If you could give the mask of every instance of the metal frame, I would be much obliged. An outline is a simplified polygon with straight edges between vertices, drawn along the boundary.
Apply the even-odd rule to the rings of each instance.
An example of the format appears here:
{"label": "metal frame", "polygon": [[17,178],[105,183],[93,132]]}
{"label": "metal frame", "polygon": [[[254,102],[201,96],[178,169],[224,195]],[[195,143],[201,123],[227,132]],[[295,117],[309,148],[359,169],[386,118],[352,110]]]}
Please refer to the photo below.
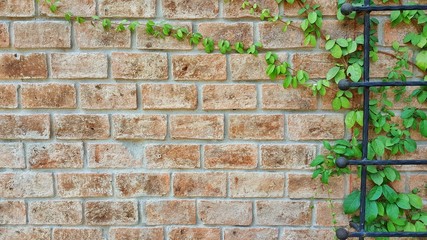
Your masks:
{"label": "metal frame", "polygon": [[427,82],[423,81],[401,82],[370,82],[370,60],[369,56],[370,48],[369,42],[370,38],[370,11],[402,10],[427,10],[427,5],[385,6],[370,6],[370,0],[364,0],[364,6],[354,6],[349,3],[343,4],[341,11],[345,16],[354,11],[363,12],[364,16],[364,63],[363,82],[359,82],[341,81],[338,87],[342,90],[347,90],[353,87],[363,87],[363,108],[364,114],[363,123],[362,156],[362,160],[348,160],[344,158],[337,159],[336,165],[342,168],[351,165],[361,165],[361,189],[360,206],[360,224],[349,224],[356,229],[356,232],[349,232],[343,228],[338,229],[336,232],[338,239],[345,239],[353,237],[357,237],[362,240],[366,237],[427,237],[427,232],[366,232],[365,224],[366,216],[366,197],[367,165],[414,165],[427,164],[427,160],[382,160],[372,161],[367,159],[368,148],[369,112],[370,87],[389,86],[427,86]]}

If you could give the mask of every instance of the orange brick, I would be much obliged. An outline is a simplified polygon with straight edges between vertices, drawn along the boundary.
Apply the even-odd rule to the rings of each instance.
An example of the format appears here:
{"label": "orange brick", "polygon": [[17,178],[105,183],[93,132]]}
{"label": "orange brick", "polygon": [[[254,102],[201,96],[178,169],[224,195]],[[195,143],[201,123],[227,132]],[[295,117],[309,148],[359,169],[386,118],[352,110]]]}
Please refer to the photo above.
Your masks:
{"label": "orange brick", "polygon": [[114,137],[117,139],[146,139],[163,140],[166,136],[167,126],[166,115],[113,115]]}
{"label": "orange brick", "polygon": [[94,197],[105,197],[112,196],[113,192],[112,187],[112,178],[111,174],[85,173],[61,173],[57,175],[57,195],[63,198],[79,198]]}
{"label": "orange brick", "polygon": [[9,84],[0,84],[0,108],[16,108],[18,107],[17,90],[17,85]]}
{"label": "orange brick", "polygon": [[5,139],[49,139],[50,135],[50,120],[48,114],[42,114],[38,115],[0,115],[0,138]]}
{"label": "orange brick", "polygon": [[170,183],[170,178],[169,174],[163,173],[125,173],[121,174],[115,174],[115,188],[118,196],[127,198],[132,197],[155,196],[164,196],[169,193]]}
{"label": "orange brick", "polygon": [[229,131],[230,139],[261,140],[279,140],[284,139],[284,124],[285,120],[284,115],[230,115],[229,122]]}
{"label": "orange brick", "polygon": [[109,235],[109,239],[112,240],[129,240],[138,239],[163,240],[164,238],[163,228],[157,227],[150,228],[146,227],[143,228],[140,227],[136,228],[110,228]]}
{"label": "orange brick", "polygon": [[76,108],[76,90],[73,84],[61,84],[49,83],[47,84],[25,84],[21,85],[21,98],[23,108]]}
{"label": "orange brick", "polygon": [[143,18],[152,18],[156,16],[156,1],[154,0],[141,1],[133,0],[130,1],[126,0],[99,0],[99,8],[100,16],[105,17],[123,17],[130,18],[128,17]]}
{"label": "orange brick", "polygon": [[281,84],[266,84],[262,86],[262,108],[266,110],[313,110],[317,109],[317,99],[308,88],[289,88],[285,89]]}
{"label": "orange brick", "polygon": [[219,6],[217,1],[213,1],[183,0],[165,0],[162,5],[163,9],[163,17],[170,19],[188,19],[211,18],[217,18],[219,10]]}
{"label": "orange brick", "polygon": [[[345,188],[346,177],[331,177],[329,183],[326,187],[318,178],[312,179],[312,174],[288,174],[288,183],[288,192],[289,198],[295,199],[302,198],[343,198],[346,193]],[[329,192],[331,188],[333,191]]]}
{"label": "orange brick", "polygon": [[1,143],[0,146],[0,169],[5,168],[25,168],[25,162],[24,151],[22,143]]}
{"label": "orange brick", "polygon": [[171,240],[197,239],[210,240],[220,240],[221,238],[221,230],[218,228],[200,228],[178,227],[173,227],[175,228],[171,228],[168,234],[168,239]]}
{"label": "orange brick", "polygon": [[427,186],[426,188],[427,182],[427,175],[425,174],[418,174],[414,175],[411,175],[408,180],[409,182],[409,188],[412,192],[413,189],[418,189],[419,191],[419,196],[421,196],[425,201],[427,198]]}
{"label": "orange brick", "polygon": [[[243,42],[244,46],[249,47],[253,42],[253,25],[250,23],[241,23],[243,22],[235,23],[215,23],[209,22],[211,23],[202,23],[198,24],[198,30],[203,36],[207,36],[214,40],[216,44],[220,40],[227,40],[231,43],[239,42]],[[199,48],[204,48],[200,43]]]}
{"label": "orange brick", "polygon": [[308,169],[310,163],[315,156],[316,152],[316,145],[294,144],[287,145],[261,145],[261,168],[274,170],[279,169]]}
{"label": "orange brick", "polygon": [[208,139],[219,140],[223,139],[224,135],[224,115],[171,115],[170,118],[170,131],[172,139]]}
{"label": "orange brick", "polygon": [[5,228],[0,228],[0,240],[35,240],[33,239],[42,240],[51,240],[51,233],[50,229],[46,228],[42,228],[22,227],[11,228],[9,227],[3,227]]}
{"label": "orange brick", "polygon": [[[141,27],[136,30],[136,34],[137,38],[136,43],[138,49],[164,50],[190,50],[193,48],[188,41],[177,41],[175,38],[171,37],[159,38],[149,34],[146,32],[145,28]],[[188,22],[174,22],[174,27],[182,27],[187,28],[189,32],[192,32],[192,24]]]}
{"label": "orange brick", "polygon": [[40,197],[52,197],[54,193],[53,186],[53,179],[52,174],[48,173],[2,173],[0,176],[0,198],[17,198]]}
{"label": "orange brick", "polygon": [[200,168],[200,147],[197,145],[147,145],[145,148],[145,158],[147,162],[147,168],[156,168],[171,169]]}
{"label": "orange brick", "polygon": [[53,229],[53,239],[56,240],[73,240],[77,239],[94,240],[103,240],[103,233],[101,229],[88,229],[60,228],[57,228]]}
{"label": "orange brick", "polygon": [[87,225],[133,225],[137,223],[138,219],[138,209],[136,201],[87,201],[85,204],[85,217]]}
{"label": "orange brick", "polygon": [[226,173],[174,173],[173,178],[173,188],[175,197],[226,197],[227,179]]}
{"label": "orange brick", "polygon": [[344,123],[344,119],[343,115],[339,114],[322,115],[318,114],[292,114],[288,116],[288,124],[289,140],[316,140],[339,139],[343,139],[345,130]]}
{"label": "orange brick", "polygon": [[232,84],[234,85],[221,85],[207,85],[203,86],[203,110],[227,110],[246,109],[256,109],[257,105],[257,91],[255,85]]}
{"label": "orange brick", "polygon": [[287,240],[308,239],[334,239],[335,235],[335,231],[332,229],[327,230],[319,229],[285,229],[282,238],[279,240]]}
{"label": "orange brick", "polygon": [[71,48],[71,25],[66,22],[16,22],[13,24],[14,32],[14,47],[19,48]]}
{"label": "orange brick", "polygon": [[35,12],[35,5],[34,1],[30,0],[15,1],[11,1],[7,0],[2,2],[2,6],[0,9],[0,16],[3,17],[29,17],[34,16]]}
{"label": "orange brick", "polygon": [[46,54],[36,53],[29,54],[25,55],[4,53],[0,55],[0,79],[6,80],[21,79],[43,79],[47,78],[47,67]]}
{"label": "orange brick", "polygon": [[63,53],[52,53],[51,58],[52,78],[65,79],[99,79],[108,77],[108,60],[106,54],[98,53],[81,53],[77,54]]}
{"label": "orange brick", "polygon": [[[342,210],[343,209],[342,202],[340,201],[334,201],[330,202],[328,201],[326,202],[317,202],[315,206],[316,216],[317,216],[315,225],[320,226],[343,226],[343,227],[347,226],[350,220],[348,215],[345,215]],[[333,220],[337,221],[334,225]],[[334,218],[333,216],[334,213]]]}
{"label": "orange brick", "polygon": [[51,144],[29,144],[27,152],[27,159],[29,160],[29,164],[30,168],[39,169],[71,168],[83,168],[83,156],[84,152],[82,143],[53,143]]}
{"label": "orange brick", "polygon": [[292,56],[292,63],[294,68],[304,70],[308,72],[311,78],[326,78],[326,75],[330,68],[334,67],[337,60],[332,57],[329,53],[297,53]]}
{"label": "orange brick", "polygon": [[229,173],[230,192],[230,196],[234,198],[263,197],[273,198],[276,197],[283,197],[285,190],[285,178],[284,174],[280,173]]}
{"label": "orange brick", "polygon": [[[320,11],[326,16],[335,16],[337,12],[337,1],[323,0],[309,0],[305,2],[311,6],[318,4],[320,5]],[[285,16],[299,16],[298,12],[300,8],[301,8],[299,4],[296,3],[290,4],[285,1],[284,4],[284,10]]]}
{"label": "orange brick", "polygon": [[[6,48],[10,46],[10,39],[9,32],[8,27],[9,29],[9,24],[0,22],[0,48]],[[1,16],[1,12],[0,14]]]}
{"label": "orange brick", "polygon": [[91,168],[137,168],[142,166],[142,160],[137,158],[132,155],[128,148],[123,145],[124,144],[117,143],[113,144],[88,144],[87,148],[88,154],[88,166]]}
{"label": "orange brick", "polygon": [[403,40],[407,33],[412,32],[418,32],[415,26],[411,24],[408,24],[402,23],[394,27],[393,28],[390,21],[385,21],[384,24],[383,28],[384,34],[384,46],[392,46],[393,42],[396,41],[401,45],[403,45]]}
{"label": "orange brick", "polygon": [[168,79],[168,67],[167,58],[166,54],[152,53],[127,53],[113,52],[111,58],[111,62],[112,74],[114,79],[120,79],[143,80],[164,80]]}
{"label": "orange brick", "polygon": [[198,93],[196,85],[182,84],[144,84],[141,86],[142,90],[142,108],[147,110],[164,109],[197,109],[197,99],[198,101],[197,93]]}
{"label": "orange brick", "polygon": [[[0,220],[0,224],[5,225],[26,224],[26,209],[25,202],[23,201],[0,201],[0,210],[2,214],[1,213]],[[0,239],[1,237],[1,231],[0,233]]]}
{"label": "orange brick", "polygon": [[208,145],[204,146],[205,166],[207,168],[215,168],[222,169],[220,168],[241,169],[251,169],[256,168],[257,164],[257,157],[258,153],[256,145],[244,144],[239,144],[237,145]]}
{"label": "orange brick", "polygon": [[278,240],[279,230],[274,228],[229,228],[224,230],[224,240],[258,240],[262,239],[269,240]]}
{"label": "orange brick", "polygon": [[283,32],[284,23],[261,23],[257,26],[259,27],[260,41],[265,49],[278,49],[301,48],[308,48],[312,46],[304,45],[304,36],[303,32],[299,28],[300,22],[296,21],[292,24],[298,28],[298,29],[290,27],[288,27],[287,31]]}
{"label": "orange brick", "polygon": [[230,200],[218,201],[220,200],[214,201],[200,200],[198,203],[198,211],[200,219],[204,224],[209,225],[239,225],[244,226],[252,224],[252,203],[248,201],[228,201]]}
{"label": "orange brick", "polygon": [[[259,18],[260,14],[260,13],[251,14],[249,10],[249,8],[243,9],[242,8],[242,2],[238,1],[228,1],[230,2],[225,2],[224,6],[224,10],[223,10],[225,19],[226,18]],[[270,9],[272,15],[277,15],[279,12],[279,6],[275,0],[255,0],[257,1],[252,1],[252,3],[257,3],[260,7],[262,9]]]}
{"label": "orange brick", "polygon": [[59,3],[58,5],[58,9],[54,13],[49,9],[49,5],[45,4],[39,3],[39,14],[43,16],[48,16],[63,17],[66,12],[70,12],[74,14],[72,15],[83,17],[90,17],[96,15],[96,4],[95,0],[67,0],[69,1],[64,1]]}
{"label": "orange brick", "polygon": [[147,225],[179,224],[181,225],[196,224],[196,206],[195,201],[191,200],[161,200],[163,201],[156,200],[146,201],[145,208]]}
{"label": "orange brick", "polygon": [[110,126],[109,121],[107,115],[84,115],[71,114],[67,115],[56,115],[54,118],[56,133],[57,138],[62,139],[107,139],[110,135]]}
{"label": "orange brick", "polygon": [[175,80],[192,80],[201,81],[214,80],[223,81],[227,79],[226,68],[226,56],[219,54],[205,54],[201,55],[176,55],[172,56],[172,65],[173,75]]}
{"label": "orange brick", "polygon": [[[324,35],[330,35],[331,39],[343,38],[347,39],[348,38],[354,39],[358,36],[363,34],[363,24],[358,24],[357,21],[349,21],[329,20],[324,20],[323,23],[322,31]],[[320,43],[322,47],[324,47],[325,41],[322,39]],[[336,4],[336,0],[332,3]],[[331,0],[327,2],[332,2]]]}
{"label": "orange brick", "polygon": [[[265,60],[265,54],[260,54],[257,56],[245,54],[230,54],[230,66],[231,76],[233,80],[237,81],[242,80],[242,81],[251,80],[268,80],[270,79],[265,72],[268,66]],[[281,55],[280,58],[284,57],[285,59],[286,55]]]}
{"label": "orange brick", "polygon": [[263,200],[261,201],[256,201],[256,225],[263,225],[278,226],[282,225],[303,226],[311,226],[311,218],[312,212],[310,208],[310,201],[273,201]]}
{"label": "orange brick", "polygon": [[29,223],[36,225],[78,225],[82,224],[82,205],[80,201],[34,201],[28,203]]}
{"label": "orange brick", "polygon": [[81,100],[81,104],[83,109],[137,109],[137,103],[136,84],[81,84],[80,87]]}
{"label": "orange brick", "polygon": [[100,23],[93,25],[89,22],[81,24],[76,24],[75,26],[76,38],[77,46],[82,49],[113,48],[130,48],[131,44],[130,31],[126,31],[118,32],[113,28],[106,30],[102,27]]}

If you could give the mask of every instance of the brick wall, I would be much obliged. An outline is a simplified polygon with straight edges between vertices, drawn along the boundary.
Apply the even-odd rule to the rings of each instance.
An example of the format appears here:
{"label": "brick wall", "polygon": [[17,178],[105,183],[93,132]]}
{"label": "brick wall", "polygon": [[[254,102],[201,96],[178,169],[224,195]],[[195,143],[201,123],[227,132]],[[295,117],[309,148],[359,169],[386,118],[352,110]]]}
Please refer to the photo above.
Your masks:
{"label": "brick wall", "polygon": [[[70,10],[77,15],[89,17],[96,14],[114,19],[131,18],[144,22],[148,19],[163,20],[198,31],[216,40],[223,38],[248,44],[259,41],[268,49],[275,49],[282,58],[310,72],[313,78],[324,78],[332,62],[320,47],[313,50],[302,44],[303,34],[292,28],[286,33],[281,32],[280,24],[262,23],[240,8],[239,1],[226,2],[213,0],[64,0],[57,14],[52,14],[47,8],[38,6],[34,0],[4,0],[0,5],[0,240],[127,240],[146,239],[255,240],[332,239],[331,206],[337,214],[338,225],[348,225],[347,217],[341,214],[342,197],[356,184],[347,177],[336,178],[326,187],[312,179],[308,162],[321,151],[321,140],[339,139],[349,135],[344,126],[344,112],[333,112],[329,103],[334,93],[328,94],[323,100],[302,89],[283,89],[280,83],[270,81],[264,73],[264,56],[206,54],[199,48],[171,39],[155,39],[140,28],[135,33],[107,31],[88,22],[80,25],[67,23],[62,17],[64,10]],[[325,10],[325,32],[334,36],[354,36],[362,30],[353,24],[340,23],[334,20],[335,1],[317,0]],[[386,17],[379,15],[380,44],[386,47],[405,33],[391,28]],[[400,188],[408,190],[427,180],[417,169],[407,167]],[[262,5],[295,19],[297,9],[287,6],[277,7],[274,0],[261,0]],[[380,54],[380,62],[373,66],[375,78],[385,76],[385,67],[393,65],[393,60]],[[427,146],[423,144],[413,158],[425,158]]]}

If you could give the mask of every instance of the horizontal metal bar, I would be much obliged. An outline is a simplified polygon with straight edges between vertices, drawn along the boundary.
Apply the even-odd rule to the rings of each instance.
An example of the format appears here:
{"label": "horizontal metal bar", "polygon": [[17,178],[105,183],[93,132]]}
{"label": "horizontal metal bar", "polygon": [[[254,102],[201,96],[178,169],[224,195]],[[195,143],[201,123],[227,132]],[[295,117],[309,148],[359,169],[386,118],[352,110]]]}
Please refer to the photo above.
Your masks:
{"label": "horizontal metal bar", "polygon": [[349,160],[348,163],[348,165],[420,165],[427,164],[427,160]]}
{"label": "horizontal metal bar", "polygon": [[338,85],[341,90],[347,90],[351,88],[358,87],[375,87],[394,86],[427,86],[427,81],[410,81],[402,82],[404,81],[386,82],[354,82],[347,80],[341,80]]}
{"label": "horizontal metal bar", "polygon": [[427,232],[351,232],[350,234],[349,232],[349,237],[427,237]]}
{"label": "horizontal metal bar", "polygon": [[427,10],[427,5],[399,5],[397,6],[353,6],[353,11],[361,12],[368,11],[384,11],[403,10]]}

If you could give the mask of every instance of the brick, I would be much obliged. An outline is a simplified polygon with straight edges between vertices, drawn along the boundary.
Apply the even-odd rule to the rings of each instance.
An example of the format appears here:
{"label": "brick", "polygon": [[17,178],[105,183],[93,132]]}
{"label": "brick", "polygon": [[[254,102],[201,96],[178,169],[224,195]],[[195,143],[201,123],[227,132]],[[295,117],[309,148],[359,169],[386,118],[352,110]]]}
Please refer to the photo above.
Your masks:
{"label": "brick", "polygon": [[285,178],[284,174],[280,173],[254,173],[229,173],[230,192],[230,196],[234,198],[265,197],[273,198],[276,197],[283,197],[285,190]]}
{"label": "brick", "polygon": [[302,169],[308,169],[310,163],[316,154],[316,145],[296,144],[291,144],[287,145],[261,145],[261,169],[281,170]]}
{"label": "brick", "polygon": [[5,0],[7,1],[2,1],[0,6],[0,16],[3,17],[29,17],[34,16],[35,10],[35,6],[34,1],[30,0],[15,1],[13,0]]}
{"label": "brick", "polygon": [[[357,21],[349,21],[329,20],[324,20],[323,23],[322,31],[324,35],[330,35],[332,39],[343,38],[347,39],[348,38],[356,39],[355,38],[360,35],[363,35],[363,24],[358,24]],[[324,46],[325,42],[322,38],[321,43],[322,48]],[[331,3],[336,4],[336,2],[334,1],[328,1],[328,3]],[[334,60],[337,61],[337,59]],[[336,9],[335,7],[334,10]]]}
{"label": "brick", "polygon": [[262,86],[262,108],[266,110],[313,110],[317,109],[317,99],[308,88],[283,88],[282,84],[266,84]]}
{"label": "brick", "polygon": [[54,14],[49,8],[49,4],[45,4],[39,3],[39,14],[42,16],[48,16],[63,17],[66,12],[71,12],[75,16],[86,17],[90,17],[96,15],[96,4],[95,0],[70,0],[68,1],[59,2],[57,12],[56,10]]}
{"label": "brick", "polygon": [[[8,28],[9,28],[7,23],[1,23],[0,21],[0,48],[6,48],[10,46],[10,37]],[[1,16],[1,12],[0,14]]]}
{"label": "brick", "polygon": [[261,225],[279,226],[281,225],[304,226],[311,226],[311,216],[312,214],[309,201],[271,201],[263,200],[256,202],[256,224]]}
{"label": "brick", "polygon": [[301,22],[296,20],[293,24],[297,28],[289,27],[286,32],[281,31],[285,25],[282,23],[261,23],[258,25],[260,37],[260,41],[262,44],[264,49],[278,49],[301,48],[307,48],[311,47],[304,44],[304,34],[299,28]]}
{"label": "brick", "polygon": [[109,138],[110,134],[110,127],[108,117],[107,115],[85,115],[69,114],[67,115],[58,115],[54,116],[55,128],[55,132],[58,139],[105,139]]}
{"label": "brick", "polygon": [[36,201],[30,202],[28,204],[29,224],[40,225],[78,225],[82,224],[82,205],[80,201]]}
{"label": "brick", "polygon": [[105,30],[100,24],[93,25],[89,22],[84,23],[75,25],[76,37],[77,46],[82,49],[86,49],[109,48],[107,49],[116,48],[130,48],[131,44],[130,31],[117,32],[114,27],[109,30]]}
{"label": "brick", "polygon": [[109,232],[109,239],[112,240],[134,240],[139,239],[144,240],[142,239],[153,240],[163,240],[164,236],[163,229],[158,227],[149,228],[145,227],[144,228],[138,227],[140,228],[111,228]]}
{"label": "brick", "polygon": [[100,16],[105,17],[115,17],[138,18],[152,18],[156,16],[156,1],[154,0],[143,1],[131,0],[132,1],[124,0],[99,0],[99,8]]}
{"label": "brick", "polygon": [[88,166],[91,168],[137,168],[142,166],[142,160],[135,158],[129,150],[125,145],[118,143],[113,144],[88,144],[87,148],[88,154]]}
{"label": "brick", "polygon": [[171,240],[194,240],[198,239],[202,240],[220,240],[221,238],[221,230],[218,228],[199,228],[179,227],[175,227],[170,230],[168,234],[168,239]]}
{"label": "brick", "polygon": [[17,90],[17,85],[9,84],[1,84],[0,87],[0,108],[8,108],[6,109],[12,108],[16,108],[18,107]]}
{"label": "brick", "polygon": [[201,139],[222,140],[224,136],[224,115],[174,115],[170,117],[170,132],[172,139]]}
{"label": "brick", "polygon": [[406,24],[402,23],[394,27],[393,28],[390,21],[385,21],[383,26],[384,36],[383,34],[384,42],[383,46],[392,46],[393,42],[396,41],[401,45],[404,45],[403,40],[407,33],[412,32],[418,32],[418,31],[414,25],[410,24]]}
{"label": "brick", "polygon": [[[324,16],[335,16],[337,12],[337,3],[336,1],[322,0],[310,0],[305,2],[311,6],[318,4],[320,5],[319,11],[320,10]],[[284,5],[284,12],[285,16],[299,16],[298,11],[301,7],[297,4],[290,4],[285,2]]]}
{"label": "brick", "polygon": [[224,230],[224,240],[278,240],[279,230],[274,228],[229,228]]}
{"label": "brick", "polygon": [[[25,202],[23,201],[0,201],[0,212],[2,213],[0,216],[0,223],[1,225],[5,225],[26,224],[26,209]],[[0,238],[1,236],[1,231],[0,233]]]}
{"label": "brick", "polygon": [[112,174],[90,173],[58,173],[56,179],[57,177],[57,195],[63,198],[73,198],[100,197],[105,197],[112,196],[113,192],[112,187]]}
{"label": "brick", "polygon": [[[338,226],[344,226],[348,225],[349,221],[350,221],[349,216],[345,215],[342,210],[343,206],[342,202],[336,201],[328,202],[330,201],[326,202],[318,202],[315,204],[316,218],[316,224],[314,225],[321,226],[331,226],[329,227]],[[335,219],[336,223],[334,224],[333,220],[334,221]],[[335,216],[333,219],[333,215]]]}
{"label": "brick", "polygon": [[[346,192],[345,187],[346,178],[342,177],[331,177],[327,187],[318,180],[320,179],[312,179],[311,174],[288,174],[288,192],[289,198],[295,199],[302,198],[343,198]],[[329,189],[333,189],[332,193],[328,193]],[[304,182],[306,184],[300,184]]]}
{"label": "brick", "polygon": [[225,197],[227,190],[227,177],[226,173],[173,173],[173,189],[175,197]]}
{"label": "brick", "polygon": [[12,228],[8,227],[2,228],[0,226],[0,240],[51,240],[51,236],[50,229],[46,228],[42,228],[22,227]]}
{"label": "brick", "polygon": [[100,79],[108,77],[108,60],[106,54],[98,53],[80,53],[76,54],[64,53],[52,53],[51,58],[52,78],[63,79]]}
{"label": "brick", "polygon": [[165,115],[113,115],[114,137],[117,139],[143,139],[164,140],[166,136],[167,128],[167,121]]}
{"label": "brick", "polygon": [[180,109],[196,109],[198,100],[198,93],[196,85],[184,84],[144,84],[141,86],[142,90],[142,108],[147,110]]}
{"label": "brick", "polygon": [[288,116],[288,124],[289,140],[317,140],[338,139],[342,139],[344,136],[345,128],[344,126],[343,115],[339,114],[322,115],[320,114],[292,114]]}
{"label": "brick", "polygon": [[250,225],[252,222],[252,203],[248,201],[214,201],[200,200],[198,204],[198,211],[200,219],[204,224],[215,225]]}
{"label": "brick", "polygon": [[163,9],[163,17],[170,19],[188,19],[211,18],[215,18],[218,16],[219,8],[218,1],[208,0],[210,1],[190,0],[165,0],[162,5]]}
{"label": "brick", "polygon": [[[395,66],[397,61],[395,58],[391,57],[388,55],[383,53],[383,52],[394,55],[394,52],[390,51],[384,51],[378,53],[378,61],[373,63],[371,63],[370,68],[371,69],[370,76],[372,78],[380,78],[387,77],[390,70],[391,69]],[[413,68],[410,64],[407,70],[409,71],[413,71]],[[408,52],[409,55],[410,60],[412,56],[413,55],[411,51]]]}
{"label": "brick", "polygon": [[81,105],[83,109],[137,109],[137,103],[136,84],[80,84],[81,100]]}
{"label": "brick", "polygon": [[244,144],[236,144],[234,145],[208,145],[204,146],[205,168],[215,168],[219,169],[223,168],[236,169],[252,169],[256,168],[257,164],[257,157],[258,153],[256,145]]}
{"label": "brick", "polygon": [[[236,81],[243,80],[269,80],[270,78],[265,74],[265,70],[266,70],[268,66],[265,60],[265,54],[260,54],[257,56],[245,54],[230,54],[230,70],[232,79]],[[248,69],[252,69],[249,72]]]}
{"label": "brick", "polygon": [[50,120],[48,114],[42,114],[38,115],[0,115],[0,138],[5,139],[49,139],[50,135]]}
{"label": "brick", "polygon": [[104,240],[103,235],[103,233],[101,229],[86,229],[60,228],[57,228],[53,229],[53,240],[73,240],[77,239],[94,240]]}
{"label": "brick", "polygon": [[290,240],[311,239],[334,239],[335,235],[335,231],[332,229],[328,230],[318,229],[285,229],[282,238],[279,240]]}
{"label": "brick", "polygon": [[[139,27],[136,31],[136,45],[138,49],[164,50],[192,50],[193,46],[187,41],[177,41],[175,38],[171,37],[159,38],[149,34],[146,32],[145,28]],[[189,32],[192,32],[192,24],[189,22],[174,22],[174,27],[182,27],[187,28]]]}
{"label": "brick", "polygon": [[46,84],[21,84],[21,98],[22,108],[36,109],[45,108],[76,108],[76,90],[73,84],[63,84],[50,83]]}
{"label": "brick", "polygon": [[138,207],[136,201],[89,201],[85,203],[85,217],[87,225],[133,225],[137,223],[138,219]]}
{"label": "brick", "polygon": [[27,54],[27,55],[3,53],[4,54],[0,54],[0,79],[7,80],[30,79],[43,79],[47,78],[47,67],[46,54],[38,53]]}
{"label": "brick", "polygon": [[[320,109],[329,110],[333,110],[332,103],[333,99],[337,96],[337,92],[340,91],[337,85],[338,84],[333,83],[328,89],[324,97],[323,95],[321,99]],[[353,109],[359,109],[363,108],[363,95],[357,93],[357,89],[352,89],[349,91],[353,93],[353,98],[349,100]]]}
{"label": "brick", "polygon": [[260,140],[280,140],[284,139],[284,124],[285,120],[284,115],[230,115],[229,120],[229,135],[230,139]]}
{"label": "brick", "polygon": [[336,59],[335,59],[328,53],[297,53],[292,56],[292,63],[294,68],[298,69],[302,69],[308,72],[311,78],[326,78],[326,75],[330,68],[334,67],[336,63]]}
{"label": "brick", "polygon": [[197,145],[147,145],[145,148],[145,158],[147,162],[147,168],[175,169],[196,168],[200,168],[200,147]]}
{"label": "brick", "polygon": [[29,164],[30,168],[35,169],[44,169],[67,168],[83,168],[83,156],[84,152],[82,143],[54,143],[50,144],[28,144],[27,157]]}
{"label": "brick", "polygon": [[125,173],[121,174],[115,174],[115,183],[116,195],[120,197],[125,197],[127,198],[132,197],[155,196],[165,196],[169,193],[170,185],[170,178],[169,174],[165,173]]}
{"label": "brick", "polygon": [[21,168],[19,169],[25,168],[25,163],[24,152],[22,143],[1,143],[0,146],[0,169],[3,168]]}
{"label": "brick", "polygon": [[[403,155],[398,155],[390,156],[391,161],[392,160],[425,160],[427,155],[427,145],[418,144],[417,149],[412,153],[407,153]],[[407,165],[405,166],[400,166],[399,170],[400,169],[404,171],[427,171],[427,166],[425,165]]]}
{"label": "brick", "polygon": [[195,201],[191,200],[161,200],[163,201],[156,200],[151,201],[147,201],[145,205],[146,217],[146,221],[147,225],[164,225],[177,224],[181,225],[196,224],[196,206]]}
{"label": "brick", "polygon": [[175,80],[190,80],[203,81],[214,80],[223,81],[227,79],[226,68],[226,56],[219,54],[205,54],[201,55],[176,55],[172,56],[172,67],[173,75]]}
{"label": "brick", "polygon": [[418,174],[414,175],[411,175],[409,178],[409,188],[410,190],[417,189],[419,190],[419,196],[421,196],[424,200],[427,199],[427,189],[426,185],[427,181],[427,175],[425,174]]}
{"label": "brick", "polygon": [[[249,8],[243,9],[242,8],[242,2],[238,1],[229,1],[224,4],[224,8],[223,12],[224,18],[259,18],[260,14],[260,13],[256,12],[255,14],[251,14],[249,10]],[[257,0],[251,2],[256,3],[263,9],[270,9],[271,14],[276,16],[279,12],[279,7],[276,1],[274,0]]]}
{"label": "brick", "polygon": [[54,195],[53,184],[53,179],[52,174],[48,173],[0,173],[0,198],[12,198],[45,197],[51,197]]}
{"label": "brick", "polygon": [[120,79],[143,80],[164,80],[168,79],[168,67],[167,58],[166,54],[158,53],[127,53],[113,52],[111,58],[111,62],[112,74],[114,79]]}
{"label": "brick", "polygon": [[251,109],[256,109],[257,105],[257,91],[255,85],[249,85],[238,84],[234,85],[207,85],[203,86],[203,110],[220,110]]}
{"label": "brick", "polygon": [[[253,27],[252,23],[215,23],[209,22],[211,23],[202,23],[198,24],[198,31],[204,36],[209,36],[216,43],[221,40],[227,40],[232,43],[238,42],[242,42],[246,48],[253,44]],[[204,48],[200,43],[199,48]]]}
{"label": "brick", "polygon": [[16,22],[13,24],[14,32],[14,47],[17,48],[71,48],[71,25],[67,22],[42,22]]}

